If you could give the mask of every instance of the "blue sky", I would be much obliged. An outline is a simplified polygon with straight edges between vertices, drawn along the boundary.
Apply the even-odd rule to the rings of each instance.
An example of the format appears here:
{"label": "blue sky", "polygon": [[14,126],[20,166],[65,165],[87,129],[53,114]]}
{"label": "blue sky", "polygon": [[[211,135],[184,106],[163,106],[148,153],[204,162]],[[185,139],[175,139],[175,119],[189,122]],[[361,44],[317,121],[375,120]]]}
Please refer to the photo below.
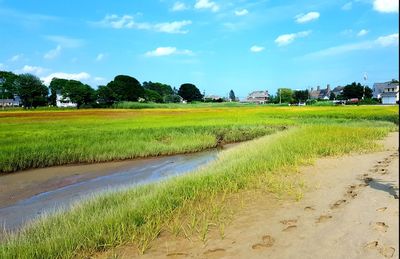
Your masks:
{"label": "blue sky", "polygon": [[116,1],[100,0],[70,1],[32,0],[0,0],[0,70],[35,74],[47,83],[53,76],[77,79],[96,87],[109,81],[119,74],[129,74],[142,82],[151,80],[166,83],[178,88],[183,83],[190,82],[196,84],[202,92],[226,96],[231,88],[237,96],[244,97],[250,92],[256,90],[267,90],[274,94],[279,87],[302,89],[329,84],[334,87],[356,81],[363,82],[364,72],[368,75],[367,84],[398,78],[399,63],[398,14],[398,0],[363,0],[345,1],[303,0],[296,1],[240,0],[235,1],[215,0],[122,0]]}

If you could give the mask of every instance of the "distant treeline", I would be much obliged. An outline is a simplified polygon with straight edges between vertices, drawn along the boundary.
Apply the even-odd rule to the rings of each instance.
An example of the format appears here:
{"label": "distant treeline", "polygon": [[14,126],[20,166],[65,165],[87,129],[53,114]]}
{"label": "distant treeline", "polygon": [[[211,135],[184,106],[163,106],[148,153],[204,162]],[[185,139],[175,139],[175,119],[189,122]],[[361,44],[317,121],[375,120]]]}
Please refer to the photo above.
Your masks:
{"label": "distant treeline", "polygon": [[178,103],[184,100],[188,102],[199,101],[203,100],[203,96],[200,91],[194,84],[188,83],[182,84],[179,89],[174,88],[167,84],[149,81],[142,84],[135,78],[127,75],[119,75],[106,85],[99,86],[97,90],[88,85],[76,80],[70,80],[58,78],[53,78],[48,88],[38,77],[31,74],[22,74],[18,75],[11,72],[4,71],[0,71],[0,76],[3,80],[0,84],[0,99],[13,99],[17,95],[20,99],[21,105],[26,108],[35,108],[41,106],[56,106],[57,96],[76,104],[78,108],[83,107],[87,108],[92,107],[110,107],[116,103],[125,102],[144,102],[167,103]]}

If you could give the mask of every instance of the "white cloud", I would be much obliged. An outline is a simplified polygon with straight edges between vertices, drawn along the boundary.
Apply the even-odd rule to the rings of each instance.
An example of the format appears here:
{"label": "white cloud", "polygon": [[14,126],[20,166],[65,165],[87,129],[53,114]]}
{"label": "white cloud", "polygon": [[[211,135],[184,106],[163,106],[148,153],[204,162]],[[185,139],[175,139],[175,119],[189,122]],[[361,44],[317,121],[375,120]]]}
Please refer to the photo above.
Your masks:
{"label": "white cloud", "polygon": [[360,30],[357,34],[357,36],[361,37],[362,36],[366,36],[364,35],[368,34],[369,31],[365,29]]}
{"label": "white cloud", "polygon": [[311,32],[310,30],[308,31],[303,31],[296,33],[287,34],[281,35],[275,39],[275,43],[279,46],[283,46],[288,45],[293,42],[296,38],[300,38],[308,36]]}
{"label": "white cloud", "polygon": [[154,24],[148,23],[141,23],[135,22],[133,16],[126,15],[120,16],[114,14],[112,15],[107,15],[102,21],[95,23],[95,24],[116,29],[133,29],[148,30],[152,30],[160,32],[176,34],[177,33],[186,33],[189,31],[182,28],[193,23],[189,20],[168,22]]}
{"label": "white cloud", "polygon": [[186,21],[178,21],[167,23],[161,23],[154,25],[155,30],[161,32],[176,34],[177,33],[183,33],[183,34],[188,32],[187,30],[183,30],[183,26],[184,27],[191,24],[192,22],[188,20],[184,20]]}
{"label": "white cloud", "polygon": [[134,20],[133,16],[127,15],[120,16],[113,14],[111,15],[106,15],[104,19],[101,21],[94,24],[96,24],[101,25],[106,27],[110,27],[116,29],[121,29],[125,28],[132,29],[150,29],[151,25],[147,23],[136,23]]}
{"label": "white cloud", "polygon": [[249,13],[247,9],[244,9],[240,10],[236,10],[235,13],[236,16],[244,16],[248,14]]}
{"label": "white cloud", "polygon": [[193,55],[193,52],[189,50],[179,50],[175,47],[159,47],[154,50],[146,52],[145,55],[149,57],[156,57],[174,55]]}
{"label": "white cloud", "polygon": [[215,3],[215,2],[207,0],[196,0],[195,7],[197,9],[211,9],[212,12],[216,12],[219,11],[220,6]]}
{"label": "white cloud", "polygon": [[49,85],[52,79],[55,78],[65,79],[72,80],[79,80],[77,81],[87,80],[91,78],[90,74],[89,74],[85,72],[75,73],[71,73],[55,72],[57,73],[53,73],[45,77],[41,77],[41,79],[44,83],[45,85]]}
{"label": "white cloud", "polygon": [[399,1],[397,0],[374,0],[373,3],[373,9],[379,12],[386,13],[398,13],[399,11]]}
{"label": "white cloud", "polygon": [[47,39],[65,48],[78,48],[84,45],[85,41],[81,39],[71,38],[63,36],[57,35],[49,35],[51,36],[46,36]]}
{"label": "white cloud", "polygon": [[323,58],[329,56],[333,56],[342,54],[354,51],[365,50],[388,47],[393,46],[398,47],[399,43],[399,34],[395,33],[390,35],[382,36],[373,41],[366,41],[355,43],[341,45],[332,47],[308,54],[304,57],[309,58]]}
{"label": "white cloud", "polygon": [[252,52],[260,52],[264,50],[266,48],[259,46],[255,45],[251,47],[250,50]]}
{"label": "white cloud", "polygon": [[305,23],[318,19],[320,17],[320,13],[316,12],[310,12],[306,14],[299,14],[295,16],[297,24],[298,23]]}
{"label": "white cloud", "polygon": [[47,52],[44,56],[45,59],[53,59],[59,56],[61,52],[62,48],[59,44],[56,48],[51,50]]}
{"label": "white cloud", "polygon": [[188,9],[188,7],[184,4],[186,3],[179,2],[175,2],[171,10],[174,11],[183,11]]}
{"label": "white cloud", "polygon": [[376,39],[375,42],[376,43],[383,47],[394,46],[398,46],[399,44],[399,34],[397,33],[389,35],[385,36],[382,36]]}
{"label": "white cloud", "polygon": [[348,11],[352,9],[352,2],[349,2],[347,3],[342,6],[342,10]]}
{"label": "white cloud", "polygon": [[22,54],[17,54],[15,55],[9,59],[9,61],[14,62],[16,62],[22,59],[24,55]]}
{"label": "white cloud", "polygon": [[2,63],[0,63],[0,69],[6,69],[6,66]]}
{"label": "white cloud", "polygon": [[48,71],[48,69],[36,66],[25,65],[22,69],[16,70],[16,73],[20,74],[24,73],[28,73],[40,76]]}
{"label": "white cloud", "polygon": [[105,55],[106,54],[100,53],[99,53],[96,58],[96,62],[97,60],[98,62],[104,59]]}

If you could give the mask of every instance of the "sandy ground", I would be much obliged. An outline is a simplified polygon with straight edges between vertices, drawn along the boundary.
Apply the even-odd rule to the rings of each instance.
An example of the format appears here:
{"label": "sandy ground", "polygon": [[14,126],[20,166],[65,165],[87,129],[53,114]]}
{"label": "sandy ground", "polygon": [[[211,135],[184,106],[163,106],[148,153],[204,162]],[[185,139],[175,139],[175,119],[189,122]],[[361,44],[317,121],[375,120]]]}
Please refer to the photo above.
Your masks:
{"label": "sandy ground", "polygon": [[101,257],[130,258],[134,257],[147,258],[399,258],[399,205],[398,194],[399,172],[399,133],[393,133],[382,142],[386,148],[383,152],[317,160],[315,165],[301,168],[300,172],[306,181],[308,188],[302,201],[271,201],[271,197],[263,196],[249,202],[235,215],[233,220],[226,229],[224,238],[217,234],[211,232],[206,242],[191,240],[163,235],[154,242],[149,250],[143,255],[139,255],[130,247],[119,248]]}

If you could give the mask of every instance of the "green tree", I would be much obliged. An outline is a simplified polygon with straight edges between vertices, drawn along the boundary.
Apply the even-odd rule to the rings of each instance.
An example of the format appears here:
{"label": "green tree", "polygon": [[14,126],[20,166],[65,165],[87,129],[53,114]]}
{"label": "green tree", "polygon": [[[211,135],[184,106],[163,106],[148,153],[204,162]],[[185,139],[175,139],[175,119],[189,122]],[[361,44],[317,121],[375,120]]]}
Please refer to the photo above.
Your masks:
{"label": "green tree", "polygon": [[232,101],[236,101],[236,97],[234,91],[232,90],[230,90],[229,95],[229,99]]}
{"label": "green tree", "polygon": [[114,80],[108,83],[107,86],[108,87],[113,91],[115,95],[116,101],[138,101],[138,97],[144,98],[144,89],[141,85],[139,81],[133,77],[132,77],[125,75],[119,75],[114,78]]}
{"label": "green tree", "polygon": [[359,100],[363,98],[363,97],[365,93],[365,98],[368,99],[372,98],[372,89],[367,86],[366,85],[364,90],[364,86],[359,83],[354,82],[351,84],[349,84],[344,87],[342,95],[346,99],[358,98]]}
{"label": "green tree", "polygon": [[307,101],[309,95],[308,90],[297,90],[293,92],[293,99],[295,103],[306,102],[306,99]]}
{"label": "green tree", "polygon": [[29,108],[33,107],[35,108],[39,106],[45,106],[47,103],[48,89],[42,82],[39,78],[33,75],[29,74],[22,74],[14,81],[16,92],[21,99],[22,104],[25,108]]}
{"label": "green tree", "polygon": [[154,82],[148,81],[150,82],[143,82],[143,86],[144,88],[149,90],[156,91],[159,95],[163,97],[167,95],[170,95],[174,93],[172,88],[170,85],[164,84],[158,82]]}
{"label": "green tree", "polygon": [[181,101],[181,97],[179,95],[175,94],[170,94],[172,95],[166,95],[164,98],[164,102],[167,103],[179,103]]}
{"label": "green tree", "polygon": [[18,77],[19,76],[11,72],[4,71],[0,71],[0,78],[2,78],[5,80],[1,87],[0,92],[2,95],[0,98],[10,99],[14,97],[15,94],[17,94],[16,88],[14,83]]}
{"label": "green tree", "polygon": [[83,105],[89,105],[94,102],[95,98],[95,91],[88,85],[82,83],[82,82],[74,80],[68,80],[61,92],[64,98],[69,98],[71,102],[76,103],[78,109]]}
{"label": "green tree", "polygon": [[117,99],[114,92],[113,91],[110,87],[102,85],[103,86],[99,86],[96,92],[97,98],[97,99],[99,102],[100,103],[105,104],[108,106],[109,106],[116,102]]}
{"label": "green tree", "polygon": [[189,102],[196,101],[201,101],[203,97],[203,96],[200,92],[200,91],[194,84],[186,83],[181,85],[179,90],[178,93],[183,99]]}
{"label": "green tree", "polygon": [[163,102],[163,97],[156,91],[148,89],[145,89],[145,97],[144,97],[146,101],[150,102],[154,102],[159,103]]}
{"label": "green tree", "polygon": [[279,102],[286,103],[292,103],[293,101],[293,93],[292,89],[286,88],[279,88],[276,95],[279,101]]}
{"label": "green tree", "polygon": [[332,92],[330,92],[330,95],[329,100],[335,100],[336,98],[335,94]]}
{"label": "green tree", "polygon": [[51,105],[56,106],[57,104],[57,92],[61,93],[65,86],[68,82],[68,80],[66,79],[53,78],[49,86],[50,91],[49,102]]}

